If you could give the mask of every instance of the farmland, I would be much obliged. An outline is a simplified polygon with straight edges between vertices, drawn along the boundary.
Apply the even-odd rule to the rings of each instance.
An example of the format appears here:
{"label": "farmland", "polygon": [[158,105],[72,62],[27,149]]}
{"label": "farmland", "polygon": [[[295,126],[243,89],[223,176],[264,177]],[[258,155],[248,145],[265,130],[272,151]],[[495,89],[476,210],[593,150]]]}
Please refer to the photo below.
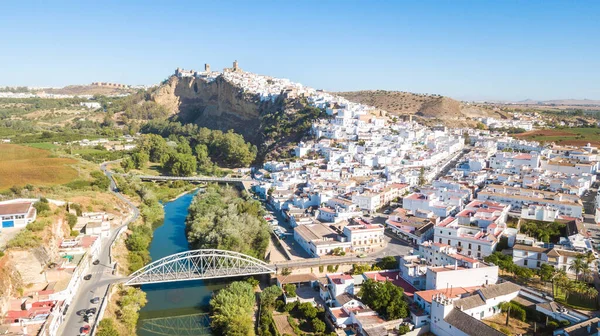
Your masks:
{"label": "farmland", "polygon": [[523,139],[541,142],[554,142],[560,145],[572,145],[581,146],[590,143],[593,145],[600,145],[600,128],[591,127],[587,128],[582,127],[580,128],[569,128],[536,130],[514,135],[515,137]]}
{"label": "farmland", "polygon": [[0,144],[0,190],[5,190],[13,186],[24,186],[28,184],[39,186],[48,186],[67,183],[78,177],[78,171],[70,166],[78,162],[72,159],[51,157],[51,153],[46,150],[24,146],[9,144]]}

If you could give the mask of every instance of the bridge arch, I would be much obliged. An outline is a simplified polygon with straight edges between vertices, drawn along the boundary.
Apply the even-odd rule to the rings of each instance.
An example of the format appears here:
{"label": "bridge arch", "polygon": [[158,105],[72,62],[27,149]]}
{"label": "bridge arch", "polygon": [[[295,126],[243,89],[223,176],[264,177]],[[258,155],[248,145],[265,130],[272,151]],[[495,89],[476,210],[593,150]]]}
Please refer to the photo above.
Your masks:
{"label": "bridge arch", "polygon": [[167,256],[151,263],[131,274],[130,278],[124,283],[127,285],[139,285],[156,283],[231,277],[275,273],[276,270],[270,265],[265,262],[247,255],[237,252],[214,249],[201,249],[182,252]]}

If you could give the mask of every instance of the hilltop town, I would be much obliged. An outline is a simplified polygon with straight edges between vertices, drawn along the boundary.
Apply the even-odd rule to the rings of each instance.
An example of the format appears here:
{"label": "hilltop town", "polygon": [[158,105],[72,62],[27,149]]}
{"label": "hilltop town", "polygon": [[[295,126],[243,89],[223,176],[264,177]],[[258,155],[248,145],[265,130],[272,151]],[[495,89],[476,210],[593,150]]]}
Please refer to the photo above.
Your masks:
{"label": "hilltop town", "polygon": [[[2,98],[6,115],[16,125],[34,120],[30,114],[51,116],[25,128],[28,134],[6,134],[0,148],[20,159],[17,152],[49,147],[67,166],[51,165],[79,177],[42,188],[7,184],[0,207],[2,247],[19,282],[11,280],[1,303],[4,330],[23,335],[32,329],[44,336],[79,330],[84,334],[109,330],[99,321],[112,321],[120,332],[135,330],[136,324],[126,324],[125,314],[137,321],[142,302],[129,312],[116,297],[143,298],[142,289],[122,285],[150,262],[148,251],[155,225],[163,221],[164,209],[157,196],[199,189],[200,198],[208,182],[239,185],[240,193],[227,191],[245,201],[235,207],[257,216],[256,228],[268,228],[266,253],[258,258],[264,267],[273,267],[271,282],[277,289],[262,286],[263,293],[278,293],[266,307],[262,295],[256,308],[270,311],[257,317],[259,326],[281,333],[335,333],[339,335],[499,335],[532,333],[564,335],[596,326],[598,255],[600,200],[597,196],[598,153],[597,122],[590,115],[564,122],[551,120],[540,111],[495,111],[466,115],[464,102],[451,118],[466,121],[452,126],[427,113],[403,115],[361,102],[351,94],[335,94],[287,80],[243,71],[237,61],[219,73],[205,63],[204,72],[177,68],[168,80],[144,93],[123,93],[109,98],[45,96],[32,93],[7,93]],[[81,200],[78,189],[118,198],[113,208],[104,203],[105,211],[83,211],[75,200]],[[34,236],[39,230],[52,237],[52,253],[29,252],[14,240]],[[70,114],[67,120],[34,106],[42,99],[51,99]],[[98,168],[85,182],[67,165],[77,162]],[[287,142],[276,154],[259,159],[258,152],[268,146],[261,142]],[[216,230],[209,235],[226,242],[240,233]],[[93,86],[130,91],[126,85],[93,82]],[[25,105],[31,98],[36,103],[15,112],[12,98]],[[553,138],[557,131],[560,137],[574,136],[571,144]],[[420,108],[444,97],[425,97]],[[35,230],[41,219],[53,229]],[[188,222],[187,241],[196,228]],[[62,195],[64,199],[45,199],[51,193]],[[91,302],[85,298],[88,290],[95,291]],[[214,185],[210,196],[220,195]],[[81,133],[65,133],[71,127]],[[74,310],[86,318],[70,315]],[[139,211],[142,219],[133,223]]]}

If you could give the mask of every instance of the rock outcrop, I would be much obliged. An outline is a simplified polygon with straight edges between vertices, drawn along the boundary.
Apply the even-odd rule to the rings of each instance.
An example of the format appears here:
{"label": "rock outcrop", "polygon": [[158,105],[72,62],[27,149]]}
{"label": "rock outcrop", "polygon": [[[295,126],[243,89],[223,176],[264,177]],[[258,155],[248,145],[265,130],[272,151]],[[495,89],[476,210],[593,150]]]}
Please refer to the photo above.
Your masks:
{"label": "rock outcrop", "polygon": [[192,123],[212,129],[219,129],[225,131],[232,129],[236,132],[242,134],[248,140],[256,144],[261,140],[259,132],[260,124],[260,116],[267,111],[273,109],[277,103],[262,102],[253,95],[243,93],[243,91],[220,76],[210,82],[201,78],[172,76],[166,83],[158,88],[152,95],[152,100],[166,107],[172,114],[176,114],[183,123]]}

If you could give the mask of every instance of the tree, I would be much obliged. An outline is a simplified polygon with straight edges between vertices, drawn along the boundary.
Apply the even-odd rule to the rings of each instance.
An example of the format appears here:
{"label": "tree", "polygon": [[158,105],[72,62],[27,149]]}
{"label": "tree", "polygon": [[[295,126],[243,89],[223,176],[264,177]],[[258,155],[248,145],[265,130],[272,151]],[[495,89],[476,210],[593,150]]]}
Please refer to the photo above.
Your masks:
{"label": "tree", "polygon": [[188,176],[192,175],[196,172],[197,166],[196,159],[192,154],[187,154],[175,153],[177,154],[169,155],[169,159],[164,163],[163,168],[165,170],[172,176]]}
{"label": "tree", "polygon": [[541,280],[546,282],[551,281],[552,277],[555,275],[556,271],[554,267],[550,265],[546,264],[542,264],[540,267],[539,272],[538,272],[541,279]]}
{"label": "tree", "polygon": [[583,276],[584,281],[588,282],[590,278],[592,273],[592,270],[591,265],[584,261],[582,265],[581,272]]}
{"label": "tree", "polygon": [[122,159],[120,163],[121,166],[125,172],[128,172],[136,167],[135,163],[131,157],[125,157],[127,158]]}
{"label": "tree", "polygon": [[75,225],[76,225],[77,221],[77,216],[70,213],[67,213],[66,216],[67,222],[71,230],[72,230]]}
{"label": "tree", "polygon": [[288,297],[296,297],[296,285],[294,284],[285,284],[284,287],[284,289]]}
{"label": "tree", "polygon": [[378,313],[388,319],[396,319],[408,316],[408,303],[403,298],[403,290],[392,283],[388,281],[384,282],[377,282],[371,279],[364,282],[359,293],[359,297],[362,302],[366,304]]}
{"label": "tree", "polygon": [[313,318],[311,322],[313,328],[316,333],[322,333],[325,331],[326,327],[325,322],[322,321],[318,318]]}
{"label": "tree", "polygon": [[569,270],[574,271],[576,274],[576,279],[579,279],[579,274],[582,270],[584,267],[583,255],[579,254],[578,254],[574,260],[573,260],[569,266]]}
{"label": "tree", "polygon": [[282,294],[282,289],[275,285],[272,285],[261,292],[260,296],[261,304],[263,307],[263,309],[267,309],[271,310],[275,307],[275,302],[280,295]]}
{"label": "tree", "polygon": [[420,169],[419,174],[419,178],[418,183],[420,187],[426,183],[425,174],[425,168],[422,166]]}
{"label": "tree", "polygon": [[136,169],[140,169],[144,168],[149,161],[149,155],[147,152],[143,151],[139,151],[139,152],[134,153],[131,157]]}
{"label": "tree", "polygon": [[396,258],[393,256],[386,256],[381,260],[375,264],[375,265],[381,269],[385,270],[396,269],[399,267]]}
{"label": "tree", "polygon": [[312,319],[316,317],[318,312],[317,308],[313,306],[310,302],[303,302],[305,303],[300,303],[297,307],[299,311],[307,320]]}
{"label": "tree", "polygon": [[254,291],[251,284],[241,281],[231,283],[228,287],[219,291],[210,301],[211,311],[211,325],[218,333],[223,335],[238,336],[254,335],[254,324],[252,319],[255,300]]}
{"label": "tree", "polygon": [[111,318],[103,318],[99,323],[98,327],[98,331],[96,335],[101,336],[119,336],[119,333],[115,326],[114,320]]}

